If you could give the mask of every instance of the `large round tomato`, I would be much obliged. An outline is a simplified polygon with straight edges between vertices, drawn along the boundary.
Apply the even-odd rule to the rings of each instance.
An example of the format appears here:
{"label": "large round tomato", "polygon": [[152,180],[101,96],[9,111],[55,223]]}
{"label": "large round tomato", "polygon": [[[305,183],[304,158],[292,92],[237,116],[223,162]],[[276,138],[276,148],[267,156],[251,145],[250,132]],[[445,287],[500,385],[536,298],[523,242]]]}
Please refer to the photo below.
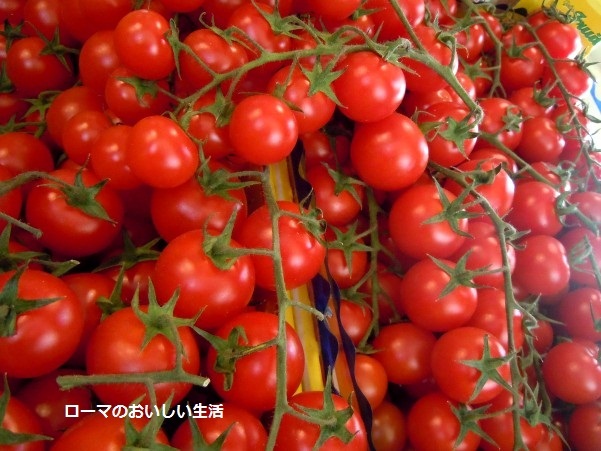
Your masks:
{"label": "large round tomato", "polygon": [[115,49],[121,63],[139,77],[152,80],[168,77],[175,68],[175,61],[173,52],[165,34],[170,32],[169,21],[158,12],[148,9],[140,9],[129,12],[119,20],[114,29],[114,37]]}
{"label": "large round tomato", "polygon": [[444,258],[448,257],[458,250],[465,240],[464,235],[467,231],[468,222],[467,218],[453,218],[444,216],[444,209],[441,193],[445,196],[448,202],[453,202],[456,198],[454,194],[442,187],[439,192],[435,184],[427,184],[415,185],[407,189],[394,201],[389,214],[389,232],[394,242],[400,251],[416,259],[422,259],[428,255],[438,258]]}
{"label": "large round tomato", "polygon": [[198,148],[177,123],[169,118],[163,116],[153,115],[139,120],[133,127],[129,136],[129,144],[126,154],[126,162],[130,167],[135,176],[150,186],[161,188],[175,187],[185,182],[196,172],[199,162],[199,155]]}
{"label": "large round tomato", "polygon": [[[448,260],[440,260],[436,262],[430,258],[426,257],[409,268],[402,280],[400,287],[400,308],[412,322],[428,330],[435,332],[443,332],[464,325],[472,316],[477,306],[477,290],[468,285],[471,281],[466,281],[464,286],[460,283],[448,290],[448,286],[451,282],[456,267],[455,263]],[[440,264],[445,265],[447,269],[441,268]],[[460,277],[463,275],[459,274],[454,277]]]}
{"label": "large round tomato", "polygon": [[[324,246],[320,241],[305,225],[298,217],[301,212],[298,204],[287,201],[279,201],[278,204],[280,217],[278,223],[279,250],[285,285],[289,289],[305,284],[317,275],[324,261],[326,250]],[[257,209],[242,223],[238,239],[241,244],[249,249],[274,250],[274,234],[271,215],[268,207],[264,205]],[[274,290],[276,284],[274,262],[273,256],[267,255],[253,254],[252,258],[256,272],[256,284],[264,288]]]}
{"label": "large round tomato", "polygon": [[217,162],[210,161],[208,167],[201,169],[200,173],[178,186],[170,188],[155,188],[152,193],[151,202],[151,218],[154,226],[163,239],[170,241],[185,232],[206,227],[219,232],[223,231],[233,214],[236,214],[234,233],[247,216],[247,203],[245,191],[241,188],[235,188],[235,184],[241,182],[224,166]]}
{"label": "large round tomato", "polygon": [[372,412],[372,421],[371,436],[372,442],[376,450],[381,451],[396,451],[404,448],[407,440],[406,421],[404,412],[392,402],[385,400]]}
{"label": "large round tomato", "polygon": [[112,114],[117,117],[121,124],[133,125],[143,118],[154,115],[160,115],[167,111],[171,105],[171,98],[164,92],[170,88],[166,78],[151,81],[139,82],[131,82],[134,72],[119,64],[107,76],[103,91],[105,101]]}
{"label": "large round tomato", "polygon": [[[20,313],[16,317],[14,333],[0,338],[0,372],[13,377],[27,378],[40,376],[56,369],[67,361],[76,349],[83,329],[84,318],[82,306],[74,293],[62,280],[48,273],[32,269],[25,269],[16,282],[17,290],[13,296],[24,302],[31,302],[37,300],[55,300],[49,304]],[[7,291],[16,273],[11,271],[0,274],[0,286],[3,292]]]}
{"label": "large round tomato", "polygon": [[478,132],[478,125],[468,119],[469,110],[452,101],[435,103],[429,106],[417,116],[417,123],[424,129],[428,130],[425,134],[428,144],[430,160],[440,165],[449,167],[457,165],[467,159],[474,147],[476,139],[472,134]]}
{"label": "large round tomato", "polygon": [[[248,56],[243,46],[235,42],[229,42],[213,31],[206,28],[200,28],[193,31],[185,37],[182,43],[190,48],[179,55],[180,73],[186,88],[193,92],[202,88],[213,80],[214,74],[219,75],[235,70],[248,62]],[[229,83],[224,83],[222,86],[225,93],[228,89]]]}
{"label": "large round tomato", "polygon": [[581,287],[571,291],[561,298],[557,310],[557,316],[563,327],[570,337],[577,338],[582,338],[594,341],[601,341],[601,331],[598,330],[598,322],[601,318],[601,292],[597,289],[590,287]]}
{"label": "large round tomato", "polygon": [[375,351],[374,356],[384,366],[390,382],[403,385],[419,383],[431,376],[431,368],[430,363],[432,350],[436,342],[436,337],[433,333],[410,322],[405,322],[384,326],[371,343]]}
{"label": "large round tomato", "polygon": [[[63,256],[74,257],[88,256],[105,250],[119,234],[124,216],[124,209],[121,199],[110,187],[104,186],[95,194],[94,189],[101,182],[91,171],[85,170],[78,172],[73,169],[64,168],[53,171],[49,174],[65,183],[65,188],[47,180],[40,181],[30,191],[25,207],[25,215],[29,224],[43,231],[39,242],[53,252]],[[106,218],[97,216],[99,207],[105,211]]]}
{"label": "large round tomato", "polygon": [[[498,339],[486,330],[468,326],[454,329],[443,334],[437,341],[432,352],[432,370],[434,378],[439,388],[449,397],[459,402],[480,404],[489,401],[505,390],[504,386],[473,365],[477,362],[486,363],[484,359],[502,359],[506,354],[506,350]],[[508,384],[510,380],[510,370],[509,363],[505,362],[493,370]],[[487,377],[483,386],[479,387],[479,380],[483,377]]]}
{"label": "large round tomato", "polygon": [[228,246],[232,249],[240,249],[240,245],[233,240],[221,245],[215,243],[211,249],[209,240],[215,239],[214,232],[208,231],[209,236],[205,236],[203,229],[198,228],[184,233],[171,240],[161,253],[156,263],[155,271],[152,278],[159,302],[167,302],[178,289],[178,300],[175,307],[175,316],[193,318],[201,312],[196,324],[201,328],[214,329],[220,326],[228,319],[245,309],[250,301],[255,285],[255,266],[250,256],[228,257],[222,254],[220,246]]}
{"label": "large round tomato", "polygon": [[601,405],[597,403],[579,405],[572,411],[568,423],[568,439],[570,444],[577,450],[594,450],[601,447]]}
{"label": "large round tomato", "polygon": [[516,251],[516,265],[513,276],[518,285],[530,293],[535,294],[551,295],[559,293],[568,286],[570,275],[570,269],[567,252],[563,244],[555,238],[547,235],[529,235],[519,243],[523,246]]}
{"label": "large round tomato", "polygon": [[[236,328],[238,339],[236,344],[242,347],[237,353],[241,356],[231,363],[235,351],[231,348],[220,351],[211,346],[207,354],[207,371],[216,392],[226,401],[234,403],[253,412],[263,412],[273,409],[275,405],[278,381],[276,369],[277,361],[277,353],[275,345],[256,351],[244,354],[244,349],[263,344],[278,337],[278,317],[274,314],[256,311],[243,313],[234,317],[215,332],[216,337],[227,340]],[[286,350],[286,392],[290,397],[301,384],[305,366],[305,355],[299,336],[293,328],[287,324],[285,336]],[[217,366],[218,358],[220,362],[234,365],[230,368],[221,368]],[[230,386],[228,382],[227,370],[232,378]]]}
{"label": "large round tomato", "polygon": [[[483,118],[481,123],[479,124],[481,132],[494,136],[499,143],[513,150],[518,146],[522,136],[522,117],[520,109],[508,100],[501,97],[482,98],[479,102],[483,112]],[[488,141],[485,136],[480,136],[476,144],[477,147],[487,147],[491,145],[495,148],[495,143]]]}
{"label": "large round tomato", "polygon": [[556,201],[560,194],[558,190],[546,183],[536,180],[523,180],[516,184],[512,207],[508,214],[507,218],[510,223],[520,231],[529,231],[534,234],[540,234],[555,235],[562,230],[563,226],[556,209]]}
{"label": "large round tomato", "polygon": [[103,95],[106,82],[110,73],[119,66],[119,58],[115,50],[114,31],[111,29],[106,29],[95,33],[86,40],[81,47],[78,62],[79,74],[82,84]]}
{"label": "large round tomato", "polygon": [[400,105],[404,97],[406,88],[404,72],[401,68],[387,61],[373,52],[365,51],[350,54],[343,58],[338,64],[336,69],[342,71],[341,75],[333,82],[332,87],[341,106],[339,108],[344,115],[357,122],[371,122],[381,120],[393,113]]}
{"label": "large round tomato", "polygon": [[43,52],[47,44],[39,35],[18,39],[12,44],[6,54],[6,74],[19,93],[26,98],[35,98],[43,91],[55,91],[66,89],[74,83],[74,72],[70,61],[67,57],[65,65],[56,55]]}
{"label": "large round tomato", "polygon": [[359,215],[365,198],[364,194],[365,190],[363,185],[346,172],[350,172],[343,168],[339,170],[334,169],[326,165],[316,165],[307,169],[305,177],[313,189],[315,200],[315,206],[320,210],[324,220],[329,224],[337,227],[344,226],[350,223]]}
{"label": "large round tomato", "polygon": [[332,117],[336,108],[336,104],[323,92],[312,92],[310,81],[300,68],[287,65],[277,71],[270,79],[267,88],[269,92],[275,95],[280,95],[282,99],[294,106],[293,113],[297,121],[299,134],[317,131],[327,124]]}
{"label": "large round tomato", "polygon": [[[173,369],[176,363],[177,346],[164,335],[160,334],[155,335],[145,344],[147,328],[131,307],[126,307],[105,318],[92,333],[86,352],[86,372],[91,375],[144,373],[156,371],[167,371]],[[123,383],[119,384],[94,384],[92,388],[94,392],[103,403],[113,405],[128,405],[145,395],[138,403],[142,405],[150,405],[151,401],[146,387],[141,383]],[[200,353],[193,334],[189,328],[179,327],[177,331],[183,354],[181,360],[184,371],[194,375],[200,371]],[[155,383],[156,405],[161,407],[173,394],[172,405],[179,403],[191,389],[191,383],[171,383]],[[143,305],[142,309],[145,313],[148,309]]]}
{"label": "large round tomato", "polygon": [[598,400],[601,395],[601,366],[598,361],[598,357],[586,343],[573,341],[575,342],[561,342],[550,349],[544,358],[542,368],[545,385],[549,391],[563,401],[575,404],[584,404]]}
{"label": "large round tomato", "polygon": [[[296,394],[289,401],[293,408],[301,412],[311,409],[319,411],[324,408],[325,401],[324,397],[329,395],[332,399],[328,401],[332,404],[335,411],[332,415],[337,419],[335,426],[331,428],[331,432],[328,438],[322,443],[319,449],[325,451],[366,451],[368,447],[366,429],[357,411],[351,414],[343,425],[341,420],[348,417],[344,411],[350,407],[347,401],[339,395],[326,393],[319,391],[308,391]],[[313,449],[320,436],[320,429],[318,425],[289,414],[284,414],[278,432],[275,450],[281,451],[289,449],[292,443],[296,449]]]}
{"label": "large round tomato", "polygon": [[428,159],[428,149],[427,142],[423,134],[416,124],[407,116],[397,113],[393,113],[384,119],[374,122],[357,124],[351,143],[351,161],[356,172],[365,183],[374,188],[388,191],[392,191],[407,187],[415,182],[423,173],[426,167]]}
{"label": "large round tomato", "polygon": [[415,449],[426,451],[449,451],[453,450],[470,451],[476,451],[481,440],[475,432],[469,431],[460,443],[456,444],[461,428],[461,424],[451,407],[457,407],[456,401],[439,392],[433,392],[422,397],[413,404],[408,412],[406,425],[409,442]]}
{"label": "large round tomato", "polygon": [[275,163],[284,159],[291,153],[298,139],[298,125],[293,112],[283,101],[270,94],[258,94],[247,97],[237,104],[230,119],[229,128],[229,137],[235,153],[248,162],[258,165]]}

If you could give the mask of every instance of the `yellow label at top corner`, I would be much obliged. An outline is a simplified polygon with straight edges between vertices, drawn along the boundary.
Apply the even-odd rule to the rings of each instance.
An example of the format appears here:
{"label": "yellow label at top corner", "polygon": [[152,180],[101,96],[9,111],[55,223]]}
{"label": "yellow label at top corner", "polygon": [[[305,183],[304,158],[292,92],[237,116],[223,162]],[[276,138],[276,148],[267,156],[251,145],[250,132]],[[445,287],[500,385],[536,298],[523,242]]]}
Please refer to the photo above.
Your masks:
{"label": "yellow label at top corner", "polygon": [[[558,0],[556,6],[560,12],[572,11],[575,18],[574,24],[579,31],[582,37],[584,46],[590,50],[592,47],[601,42],[601,0]],[[519,0],[514,6],[514,8],[523,8],[530,12],[538,11],[542,5],[549,5],[553,3],[549,1],[533,0]]]}

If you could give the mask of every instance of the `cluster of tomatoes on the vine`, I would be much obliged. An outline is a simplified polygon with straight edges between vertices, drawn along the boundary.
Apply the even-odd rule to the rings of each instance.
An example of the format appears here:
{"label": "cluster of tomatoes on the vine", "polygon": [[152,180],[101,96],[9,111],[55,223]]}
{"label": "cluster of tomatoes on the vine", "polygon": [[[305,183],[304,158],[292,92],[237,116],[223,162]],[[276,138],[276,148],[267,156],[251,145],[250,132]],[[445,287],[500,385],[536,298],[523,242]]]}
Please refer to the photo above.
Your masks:
{"label": "cluster of tomatoes on the vine", "polygon": [[[598,362],[601,308],[601,195],[598,191],[601,163],[590,132],[591,119],[582,98],[593,83],[582,59],[583,44],[577,31],[554,8],[526,16],[457,0],[143,0],[12,0],[1,4],[0,177],[0,288],[0,371],[6,379],[0,400],[0,442],[21,450],[106,449],[127,444],[138,448],[221,449],[369,449],[560,450],[564,440],[577,451],[601,447],[601,366]],[[326,278],[335,288],[340,325],[351,342],[352,381],[361,394],[333,393],[330,376],[323,391],[298,390],[306,373],[307,357],[302,335],[286,322],[288,309],[305,308],[321,320],[333,313],[297,304],[287,292]],[[275,166],[292,160],[298,200],[275,198]],[[132,406],[184,411],[162,423],[160,415],[103,416],[101,406]],[[189,419],[185,409],[221,404],[223,417]],[[78,406],[80,414],[68,416],[65,405]]]}

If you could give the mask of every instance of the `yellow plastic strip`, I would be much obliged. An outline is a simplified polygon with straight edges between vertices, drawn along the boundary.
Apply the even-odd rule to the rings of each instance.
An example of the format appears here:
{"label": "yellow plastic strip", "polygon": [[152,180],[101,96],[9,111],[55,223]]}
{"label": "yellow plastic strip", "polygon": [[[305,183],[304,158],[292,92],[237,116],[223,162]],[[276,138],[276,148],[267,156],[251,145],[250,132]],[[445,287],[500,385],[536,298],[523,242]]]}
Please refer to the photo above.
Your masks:
{"label": "yellow plastic strip", "polygon": [[[303,345],[306,360],[305,371],[300,391],[322,390],[324,386],[320,346],[315,324],[315,319],[311,313],[305,310],[289,308],[285,313],[287,320],[297,332]],[[287,161],[283,161],[270,166],[270,180],[274,195],[277,200],[295,201],[294,190],[290,182],[290,176]],[[303,286],[289,291],[288,295],[292,301],[311,306],[312,302],[308,286]]]}

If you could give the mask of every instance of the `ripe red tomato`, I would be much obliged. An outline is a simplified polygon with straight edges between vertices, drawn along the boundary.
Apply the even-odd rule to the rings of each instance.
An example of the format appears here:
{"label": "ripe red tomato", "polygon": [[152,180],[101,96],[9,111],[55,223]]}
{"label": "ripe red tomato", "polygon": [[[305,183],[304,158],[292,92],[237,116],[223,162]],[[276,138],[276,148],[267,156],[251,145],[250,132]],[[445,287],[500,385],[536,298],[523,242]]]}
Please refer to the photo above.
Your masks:
{"label": "ripe red tomato", "polygon": [[[522,114],[518,107],[505,98],[499,97],[482,98],[479,103],[483,111],[483,118],[479,126],[481,132],[493,135],[503,145],[513,150],[518,146],[522,135]],[[476,144],[476,148],[486,147],[490,146],[495,147],[495,143],[487,140],[485,136],[480,136]]]}
{"label": "ripe red tomato", "polygon": [[[469,364],[479,361],[484,364],[483,359],[497,359],[505,357],[507,352],[499,340],[488,331],[475,327],[466,326],[450,330],[439,337],[432,351],[432,373],[438,387],[449,397],[459,402],[474,404],[481,404],[490,401],[503,391],[505,387],[485,374],[479,369]],[[493,370],[509,385],[511,379],[509,363],[505,362]],[[486,381],[476,394],[479,381],[482,376],[487,377]],[[484,354],[487,346],[487,354]]]}
{"label": "ripe red tomato", "polygon": [[[483,450],[489,451],[510,450],[515,448],[515,429],[512,409],[513,403],[512,393],[509,391],[503,391],[497,397],[490,401],[486,414],[491,416],[480,420],[480,425],[482,429],[494,442],[494,444],[486,440],[481,440],[481,446]],[[524,446],[528,449],[539,449],[538,445],[543,437],[544,430],[542,423],[537,423],[533,425],[525,418],[522,415],[519,419],[519,433]]]}
{"label": "ripe red tomato", "polygon": [[424,171],[428,160],[428,149],[427,142],[423,134],[416,124],[408,117],[398,113],[394,113],[377,122],[361,123],[356,126],[351,142],[350,157],[355,171],[366,184],[374,188],[389,191],[405,188],[417,181]]}
{"label": "ripe red tomato", "polygon": [[[443,292],[451,282],[452,272],[455,268],[455,263],[448,260],[441,260],[437,262],[427,257],[410,267],[403,277],[400,287],[400,308],[413,323],[433,332],[443,332],[459,327],[467,323],[477,308],[477,290],[470,286],[458,284],[445,294]],[[441,268],[439,264],[447,266],[451,274]]]}
{"label": "ripe red tomato", "polygon": [[340,303],[340,319],[342,326],[355,346],[357,346],[365,336],[370,328],[373,317],[373,312],[367,305],[363,305],[343,298]]}
{"label": "ripe red tomato", "polygon": [[6,74],[19,94],[26,98],[35,98],[43,91],[61,91],[73,85],[75,78],[73,67],[68,57],[64,65],[56,55],[45,53],[46,44],[40,36],[31,36],[15,40],[6,53]]}
{"label": "ripe red tomato", "polygon": [[165,34],[170,32],[169,21],[159,13],[150,9],[138,9],[128,13],[119,20],[114,29],[114,40],[116,52],[122,65],[128,68],[132,73],[141,78],[152,80],[167,78],[175,68],[175,61],[173,52]]}
{"label": "ripe red tomato", "polygon": [[100,322],[102,317],[102,312],[97,302],[104,298],[109,299],[116,283],[111,278],[101,273],[80,272],[63,275],[61,278],[76,295],[82,307],[84,320],[82,333],[77,348],[68,361],[69,366],[76,368],[81,368],[85,367],[85,355],[87,347],[91,334]]}
{"label": "ripe red tomato", "polygon": [[[189,51],[181,52],[179,56],[180,74],[186,88],[193,92],[203,88],[213,80],[214,75],[225,74],[239,68],[248,62],[247,53],[242,45],[236,42],[229,42],[210,29],[200,28],[193,31],[184,38],[183,44],[189,47]],[[221,85],[225,93],[229,89],[230,82]]]}
{"label": "ripe red tomato", "polygon": [[371,438],[375,449],[379,451],[394,451],[404,449],[407,439],[406,422],[405,415],[401,409],[391,402],[384,400],[372,413],[372,421]]}
{"label": "ripe red tomato", "polygon": [[[76,449],[85,449],[89,450],[100,449],[122,449],[126,444],[131,443],[127,437],[132,435],[127,432],[126,421],[128,421],[131,427],[136,431],[141,431],[148,423],[150,419],[144,417],[138,418],[134,417],[132,418],[113,416],[110,411],[105,414],[98,411],[79,419],[79,421],[66,430],[62,436],[54,441],[50,449],[53,451],[72,451]],[[168,445],[168,438],[162,429],[159,429],[157,435],[154,439],[154,443],[164,445]]]}
{"label": "ripe red tomato", "polygon": [[379,334],[372,340],[372,346],[376,351],[373,356],[384,366],[390,382],[403,385],[419,383],[431,376],[431,367],[430,363],[432,351],[436,342],[436,337],[433,333],[410,322],[405,322],[385,326],[381,328]]}
{"label": "ripe red tomato", "polygon": [[150,81],[136,82],[132,79],[133,71],[119,64],[108,75],[102,92],[107,106],[113,115],[117,117],[121,124],[133,125],[143,118],[154,115],[161,115],[171,107],[171,98],[160,90],[169,90],[169,85],[166,78]]}
{"label": "ripe red tomato", "polygon": [[[79,417],[86,415],[85,411],[93,411],[92,392],[88,387],[76,387],[66,390],[61,389],[57,381],[57,377],[62,376],[83,374],[83,371],[76,371],[64,368],[30,380],[24,386],[19,388],[17,397],[39,417],[43,434],[57,439],[69,427],[77,422]],[[66,409],[74,409],[66,406],[78,406],[80,414],[76,416],[65,416]]]}
{"label": "ripe red tomato", "polygon": [[[167,371],[174,368],[178,349],[165,335],[159,334],[155,335],[144,345],[147,328],[131,307],[126,307],[105,318],[92,333],[86,352],[86,370],[88,374],[120,374],[143,373],[158,371]],[[145,395],[138,403],[142,405],[152,405],[146,388],[142,383],[124,383],[120,384],[93,384],[92,389],[102,403],[112,405],[128,405]],[[177,328],[178,338],[181,344],[183,370],[196,376],[200,370],[200,353],[191,329],[182,326]],[[179,403],[191,389],[191,383],[158,383],[154,385],[156,394],[156,405],[160,407],[173,395],[172,405]],[[140,308],[146,313],[146,305]]]}
{"label": "ripe red tomato", "polygon": [[61,139],[63,150],[67,157],[74,162],[80,165],[84,165],[90,157],[90,150],[91,146],[103,131],[111,127],[112,123],[110,119],[104,112],[95,110],[86,110],[77,113],[67,120],[64,127]]}
{"label": "ripe red tomato", "polygon": [[[201,312],[196,325],[204,329],[213,330],[219,327],[228,319],[244,310],[250,301],[255,285],[255,266],[250,256],[246,255],[240,256],[228,262],[226,256],[220,254],[219,245],[214,249],[206,248],[208,240],[203,229],[198,228],[184,233],[171,240],[161,253],[157,261],[152,279],[160,302],[167,302],[176,290],[180,290],[174,313],[179,317],[194,318]],[[225,244],[236,250],[241,247],[235,240]],[[215,232],[208,231],[209,236],[214,238]]]}
{"label": "ripe red tomato", "polygon": [[[355,358],[354,373],[358,387],[369,403],[372,409],[376,409],[384,400],[388,391],[388,378],[385,368],[380,361],[371,355],[365,354],[357,354]],[[353,395],[353,402],[356,406],[356,397]]]}
{"label": "ripe red tomato", "polygon": [[[224,400],[238,405],[251,411],[260,413],[273,409],[276,401],[276,387],[278,383],[276,375],[276,346],[270,346],[264,349],[240,357],[233,364],[233,380],[230,387],[225,386],[226,378],[225,373],[215,366],[218,356],[218,352],[214,347],[209,348],[207,355],[207,371],[215,390]],[[278,334],[278,318],[276,314],[256,311],[243,313],[232,318],[216,331],[215,335],[223,340],[227,339],[235,328],[243,330],[244,334],[239,336],[238,345],[251,347],[265,343],[276,338]],[[305,366],[305,355],[299,336],[293,328],[287,324],[285,337],[286,349],[286,369],[287,373],[286,384],[286,391],[289,397],[294,393],[301,383]],[[251,391],[248,387],[254,387]],[[256,383],[261,380],[261,384]]]}
{"label": "ripe red tomato", "polygon": [[570,267],[566,250],[563,244],[557,239],[548,235],[529,235],[520,242],[521,248],[516,250],[516,265],[513,276],[517,284],[531,294],[553,295],[559,293],[567,287],[570,277]]}
{"label": "ripe red tomato", "polygon": [[468,118],[469,110],[453,102],[438,102],[428,107],[417,116],[417,124],[424,128],[434,127],[425,134],[428,144],[430,160],[443,166],[449,167],[458,165],[467,159],[475,146],[476,139],[472,134],[478,132],[478,125],[472,122],[471,127]]}
{"label": "ripe red tomato", "polygon": [[153,115],[139,120],[133,127],[129,135],[128,146],[126,153],[126,162],[130,167],[134,175],[149,186],[157,188],[168,188],[177,186],[189,180],[196,172],[199,162],[198,148],[179,125],[171,119],[163,116]]}
{"label": "ripe red tomato", "polygon": [[[3,430],[7,430],[16,434],[44,434],[40,420],[34,411],[16,397],[12,396],[8,400],[0,424]],[[46,441],[36,440],[16,445],[2,445],[3,449],[18,451],[43,451],[47,448]],[[7,395],[2,393],[0,391],[0,395]]]}
{"label": "ripe red tomato", "polygon": [[[477,286],[503,288],[505,280],[504,270],[505,266],[500,241],[494,226],[486,221],[477,221],[475,218],[469,221],[468,230],[470,237],[467,236],[462,246],[449,259],[455,261],[459,260],[461,257],[466,256],[465,264],[467,270],[486,270],[486,272],[474,276],[473,281]],[[513,273],[515,266],[515,248],[510,244],[506,244],[507,261],[510,273]]]}
{"label": "ripe red tomato", "polygon": [[[222,125],[220,119],[219,112],[213,112],[208,109],[214,106],[216,101],[216,91],[212,91],[202,96],[194,103],[192,107],[195,112],[189,119],[186,130],[190,136],[203,143],[201,149],[205,158],[221,159],[233,152],[229,138],[228,125]],[[185,109],[181,110],[182,117],[189,112]]]}
{"label": "ripe red tomato", "polygon": [[332,87],[341,105],[339,109],[344,115],[357,122],[369,122],[378,121],[385,118],[397,110],[404,98],[406,87],[404,72],[401,68],[387,61],[373,52],[365,51],[349,54],[338,62],[336,69],[342,71],[341,75],[333,81]]}
{"label": "ripe red tomato", "polygon": [[522,129],[522,139],[516,149],[516,153],[526,161],[531,163],[541,161],[556,164],[558,161],[565,145],[565,140],[554,121],[549,118],[542,116],[527,119],[524,121]]}
{"label": "ripe red tomato", "polygon": [[452,408],[457,406],[456,402],[440,392],[433,392],[420,398],[411,406],[407,416],[407,422],[406,427],[409,443],[416,449],[427,451],[449,451],[457,449],[464,451],[475,451],[480,443],[481,439],[475,432],[469,431],[459,444],[455,443],[459,437],[461,425]]}
{"label": "ripe red tomato", "polygon": [[104,93],[106,82],[110,73],[120,65],[118,56],[116,52],[114,38],[114,33],[113,29],[107,29],[96,32],[83,43],[80,50],[78,63],[79,73],[82,84],[90,88],[100,94]]}
{"label": "ripe red tomato", "polygon": [[[477,159],[472,156],[472,159],[457,166],[457,170],[467,173],[474,171],[488,172],[490,179],[487,183],[481,183],[474,187],[475,191],[487,201],[492,209],[501,217],[505,216],[510,210],[514,201],[515,183],[505,167],[502,167],[502,162],[494,159]],[[464,189],[460,184],[451,179],[447,179],[443,186],[458,197]],[[466,211],[488,214],[488,212],[480,203],[466,207]],[[464,204],[468,204],[476,200],[476,196],[470,194],[466,196]],[[465,176],[468,183],[475,179],[475,177]],[[500,170],[497,169],[501,166]]]}
{"label": "ripe red tomato", "polygon": [[569,442],[575,449],[590,450],[598,449],[601,445],[601,430],[599,426],[601,423],[601,406],[596,403],[578,405],[572,412],[568,421],[568,437]]}
{"label": "ripe red tomato", "polygon": [[315,206],[320,210],[324,220],[330,225],[338,227],[344,226],[352,222],[360,213],[365,197],[365,190],[363,185],[357,180],[353,178],[348,169],[343,168],[339,170],[334,169],[326,165],[316,165],[307,169],[305,177],[313,189],[315,200]]}
{"label": "ripe red tomato", "polygon": [[245,192],[243,188],[235,188],[232,184],[241,183],[239,179],[231,174],[227,167],[211,160],[207,169],[201,169],[199,173],[180,185],[172,188],[155,188],[152,193],[150,209],[153,225],[164,240],[170,241],[185,232],[206,227],[219,232],[223,231],[231,217],[235,213],[234,235],[247,216],[247,201]]}
{"label": "ripe red tomato", "polygon": [[[289,414],[284,414],[278,432],[275,450],[280,451],[288,449],[292,443],[300,449],[313,449],[320,435],[320,429],[318,425]],[[323,442],[319,449],[325,451],[344,450],[351,451],[366,451],[368,447],[366,430],[362,420],[357,412],[353,412],[344,425],[337,422],[340,427],[346,429],[346,432],[339,431],[333,431],[332,435]],[[324,406],[324,396],[329,396],[322,391],[309,391],[296,394],[288,401],[295,410],[302,412],[311,409],[321,410]],[[335,394],[329,394],[335,411],[334,416],[345,415],[339,412],[349,408],[348,402],[340,396]],[[345,444],[339,435],[334,434],[345,434],[350,440]]]}
{"label": "ripe red tomato", "polygon": [[531,46],[524,48],[518,48],[511,46],[504,49],[500,59],[500,69],[499,73],[500,81],[507,95],[518,89],[535,85],[541,78],[543,74],[545,60],[542,52],[537,46]]}
{"label": "ripe red tomato", "polygon": [[298,125],[293,112],[283,101],[270,94],[256,94],[245,98],[236,105],[229,122],[229,138],[235,153],[251,164],[264,165],[279,162],[288,156],[292,151],[298,139]]}
{"label": "ripe red tomato", "polygon": [[[455,230],[448,219],[443,218],[439,221],[433,221],[444,209],[439,192],[432,183],[411,186],[395,200],[390,210],[388,222],[390,235],[400,251],[416,259],[422,259],[428,255],[438,258],[447,258],[459,249],[464,242],[468,224],[467,218],[460,218],[456,220]],[[445,195],[449,202],[453,202],[456,198],[454,194],[442,188],[441,192]]]}
{"label": "ripe red tomato", "polygon": [[46,112],[45,118],[48,132],[53,141],[59,146],[62,146],[62,135],[66,122],[72,117],[79,112],[87,110],[95,110],[102,111],[103,107],[103,100],[101,95],[88,87],[76,85],[62,91],[54,97]]}
{"label": "ripe red tomato", "polygon": [[[483,329],[491,333],[494,337],[498,339],[505,349],[510,349],[507,318],[506,301],[505,293],[501,289],[493,288],[480,288],[478,291],[478,300],[476,310],[466,325]],[[518,308],[514,308],[512,317],[513,331],[513,338],[512,349],[521,349],[524,341],[523,320],[523,314]]]}
{"label": "ripe red tomato", "polygon": [[[371,10],[374,22],[379,24],[380,30],[379,35],[379,39],[383,41],[389,40],[393,40],[399,37],[407,37],[408,33],[391,4],[388,0],[369,0],[364,4],[364,8]],[[401,0],[398,3],[406,17],[412,27],[416,27],[423,21],[425,14],[425,4],[424,0]]]}
{"label": "ripe red tomato", "polygon": [[[288,289],[294,288],[305,284],[318,274],[323,263],[326,253],[326,249],[319,239],[305,226],[301,220],[290,215],[301,215],[299,204],[287,201],[279,201],[280,217],[278,221],[278,232],[280,244],[281,262],[285,284]],[[243,246],[249,249],[274,249],[272,222],[271,215],[267,205],[263,205],[250,214],[246,220],[242,223],[238,239]],[[251,256],[256,272],[256,285],[271,290],[275,289],[274,261],[273,256],[254,254]]]}
{"label": "ripe red tomato", "polygon": [[509,212],[507,216],[508,221],[520,231],[529,231],[533,234],[538,234],[555,235],[563,229],[563,225],[558,215],[556,208],[556,201],[560,194],[559,191],[548,184],[540,181],[530,180],[524,180],[516,184],[512,208]]}
{"label": "ripe red tomato", "polygon": [[543,378],[547,389],[561,400],[575,404],[584,404],[598,400],[601,395],[601,366],[597,360],[598,356],[585,343],[575,341],[571,342],[562,342],[552,347],[544,357],[542,365]]}
{"label": "ripe red tomato", "polygon": [[135,176],[126,161],[126,157],[129,139],[132,127],[124,124],[117,124],[102,131],[97,138],[91,145],[89,150],[90,154],[90,165],[93,172],[102,180],[108,180],[107,185],[116,190],[128,190],[136,188],[142,185],[142,181]]}
{"label": "ripe red tomato", "polygon": [[[409,68],[405,72],[405,77],[408,91],[413,91],[422,92],[435,90],[447,87],[447,81],[432,68],[426,64],[409,57],[401,58],[401,63]],[[438,35],[435,29],[424,24],[419,24],[414,27],[414,31],[428,55],[440,64],[449,67],[454,75],[458,69],[458,58],[453,58],[453,53],[450,47],[437,37]]]}
{"label": "ripe red tomato", "polygon": [[[0,372],[5,373],[12,377],[29,378],[40,376],[56,369],[65,363],[77,348],[83,329],[84,319],[82,307],[74,292],[59,278],[43,271],[31,269],[25,269],[18,279],[16,296],[23,301],[30,301],[54,298],[58,300],[46,305],[17,315],[14,334],[0,338]],[[0,274],[0,286],[5,292],[8,283],[16,272],[12,271]]]}
{"label": "ripe red tomato", "polygon": [[574,58],[583,48],[583,43],[576,27],[568,23],[563,23],[558,20],[550,19],[535,30],[537,36],[552,58],[557,59],[567,59]]}
{"label": "ripe red tomato", "polygon": [[[123,219],[125,213],[121,199],[110,187],[104,186],[93,196],[91,189],[101,181],[90,171],[84,170],[78,173],[75,169],[64,168],[55,170],[49,174],[65,183],[66,189],[46,180],[39,181],[30,191],[25,207],[25,215],[29,224],[43,232],[39,241],[42,245],[56,254],[68,257],[85,257],[101,252],[111,245],[120,232]],[[97,203],[106,213],[106,219],[88,213],[97,211],[97,206],[91,202]]]}
{"label": "ripe red tomato", "polygon": [[[212,444],[221,434],[228,433],[221,446],[220,451],[249,451],[265,449],[267,442],[267,433],[259,418],[235,404],[225,402],[223,406],[223,417],[198,418],[194,420],[202,436],[208,445]],[[194,451],[199,445],[193,437],[190,421],[186,420],[176,430],[171,439],[170,445],[182,451]]]}

